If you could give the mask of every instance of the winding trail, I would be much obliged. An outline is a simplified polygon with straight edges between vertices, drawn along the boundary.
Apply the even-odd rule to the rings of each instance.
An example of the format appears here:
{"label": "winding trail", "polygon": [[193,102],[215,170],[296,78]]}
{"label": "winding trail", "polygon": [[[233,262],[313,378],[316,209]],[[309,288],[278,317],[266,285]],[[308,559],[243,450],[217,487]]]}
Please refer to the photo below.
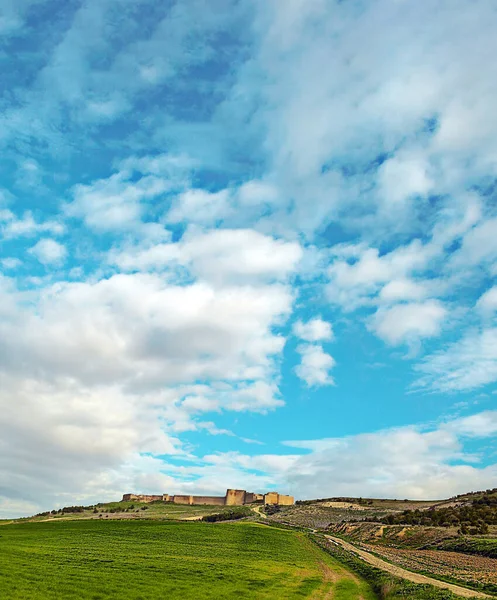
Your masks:
{"label": "winding trail", "polygon": [[252,507],[252,510],[260,516],[261,518],[266,519],[267,519],[267,515],[262,511],[263,505],[256,505]]}
{"label": "winding trail", "polygon": [[326,535],[325,537],[330,541],[340,546],[347,551],[354,553],[373,566],[391,574],[419,584],[429,584],[436,587],[449,590],[454,593],[460,596],[470,598],[495,598],[495,596],[490,596],[483,593],[453,584],[449,583],[407,570],[399,566],[395,565],[383,560],[368,552],[360,549],[348,542],[334,536]]}

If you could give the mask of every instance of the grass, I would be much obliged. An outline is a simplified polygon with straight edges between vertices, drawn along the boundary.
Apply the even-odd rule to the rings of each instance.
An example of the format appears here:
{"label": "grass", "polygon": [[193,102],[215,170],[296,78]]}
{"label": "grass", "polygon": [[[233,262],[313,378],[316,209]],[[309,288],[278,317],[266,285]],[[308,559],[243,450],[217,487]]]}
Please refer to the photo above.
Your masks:
{"label": "grass", "polygon": [[437,546],[436,549],[450,551],[461,552],[467,554],[478,555],[493,558],[497,558],[497,539],[460,537],[455,539],[447,540]]}
{"label": "grass", "polygon": [[376,597],[366,582],[349,574],[342,566],[310,542],[305,534],[245,522],[212,524],[197,522],[178,522],[150,520],[85,520],[6,524],[0,529],[0,598],[14,600],[111,600],[125,598],[129,600],[150,600],[158,598],[183,599],[230,599],[242,594],[255,599],[270,599],[324,598],[333,587],[335,600],[372,600]]}
{"label": "grass", "polygon": [[16,520],[20,522],[32,521],[61,520],[96,519],[148,519],[187,519],[222,512],[223,506],[199,505],[181,505],[162,501],[147,503],[132,501],[121,501],[99,504],[87,507],[81,512],[46,514]]}

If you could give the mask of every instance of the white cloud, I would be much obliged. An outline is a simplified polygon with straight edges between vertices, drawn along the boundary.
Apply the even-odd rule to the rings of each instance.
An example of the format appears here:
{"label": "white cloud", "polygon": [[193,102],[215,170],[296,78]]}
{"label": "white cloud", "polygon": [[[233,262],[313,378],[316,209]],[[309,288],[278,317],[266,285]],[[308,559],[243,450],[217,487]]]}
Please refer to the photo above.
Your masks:
{"label": "white cloud", "polygon": [[131,157],[118,163],[118,171],[107,178],[94,181],[88,185],[78,184],[72,188],[73,200],[64,206],[65,213],[71,217],[81,218],[89,228],[97,232],[138,229],[148,201],[160,199],[165,193],[170,193],[186,185],[186,174],[190,165],[189,161],[180,156],[160,155],[155,157],[147,156],[141,158]]}
{"label": "white cloud", "polygon": [[415,368],[422,375],[416,383],[416,387],[429,388],[444,392],[451,392],[472,390],[484,385],[497,381],[497,328],[488,328],[481,330],[470,330],[459,340],[424,358]]}
{"label": "white cloud", "polygon": [[46,238],[38,241],[29,251],[32,254],[38,259],[38,261],[45,265],[56,265],[62,263],[67,255],[67,251],[64,245],[52,239]]}
{"label": "white cloud", "polygon": [[49,220],[41,222],[37,222],[30,211],[26,211],[21,218],[17,218],[10,210],[3,210],[0,220],[4,222],[1,228],[1,233],[5,239],[15,238],[24,236],[28,237],[40,233],[49,233],[53,235],[60,235],[64,233],[65,227],[61,221]]}
{"label": "white cloud", "polygon": [[[383,0],[351,9],[348,5],[322,2],[293,2],[283,7],[271,2],[260,5],[256,28],[260,40],[258,53],[250,69],[243,69],[231,103],[240,103],[240,90],[254,89],[255,102],[246,101],[247,113],[264,132],[265,149],[271,157],[272,181],[280,182],[283,192],[275,206],[275,228],[297,227],[309,234],[333,219],[378,239],[391,239],[400,231],[425,233],[426,223],[436,219],[441,198],[450,194],[455,200],[477,180],[497,170],[497,124],[487,118],[497,95],[497,86],[479,67],[483,58],[497,46],[491,27],[493,16],[489,2],[479,5],[477,10],[465,0],[458,0],[456,11],[453,4],[433,7],[428,27],[421,6],[408,6]],[[418,199],[429,194],[437,200],[432,204]],[[256,116],[250,113],[257,104]],[[399,203],[405,210],[399,214]]]}
{"label": "white cloud", "polygon": [[[362,305],[371,305],[375,296],[383,286],[390,286],[384,293],[389,300],[388,295],[395,295],[395,286],[398,296],[402,285],[404,293],[408,292],[412,294],[415,283],[411,282],[409,291],[407,281],[412,276],[425,270],[433,257],[434,249],[428,245],[423,245],[417,238],[407,245],[398,247],[394,250],[381,256],[378,249],[365,247],[361,245],[338,246],[334,250],[335,258],[328,270],[330,281],[327,287],[327,293],[330,300],[334,303],[338,304],[345,310],[353,310]],[[395,280],[400,283],[394,284]]]}
{"label": "white cloud", "polygon": [[[15,101],[2,112],[0,140],[8,163],[21,165],[14,185],[42,180],[53,193],[33,200],[38,205],[65,196],[64,213],[104,236],[97,244],[114,246],[92,273],[93,258],[83,265],[88,281],[51,283],[30,275],[20,282],[20,290],[36,285],[39,291],[20,292],[9,278],[0,278],[0,371],[21,382],[8,382],[17,439],[31,438],[25,415],[33,413],[46,428],[47,440],[35,431],[32,446],[6,445],[1,480],[29,495],[30,459],[49,447],[45,478],[37,480],[45,499],[56,489],[84,495],[76,480],[85,480],[92,493],[122,492],[123,484],[149,488],[173,485],[174,479],[159,473],[160,462],[138,458],[141,447],[179,451],[172,433],[198,428],[197,415],[212,411],[268,411],[284,403],[278,389],[278,359],[286,339],[275,331],[288,320],[296,293],[289,284],[305,282],[320,298],[321,284],[328,277],[325,293],[337,312],[365,307],[376,314],[362,319],[390,345],[438,336],[447,318],[446,295],[454,313],[477,301],[463,290],[480,289],[484,274],[495,273],[497,261],[495,204],[491,184],[497,173],[497,121],[493,118],[497,86],[490,57],[497,53],[492,1],[435,3],[427,23],[425,5],[381,0],[367,4],[293,0],[250,4],[223,2],[208,12],[195,0],[174,3],[155,19],[144,40],[132,14],[124,10],[116,30],[113,24],[114,0],[82,4],[47,52],[41,69],[34,63],[18,63],[30,75],[16,87]],[[445,391],[470,389],[497,380],[494,330],[463,331],[460,342],[442,345],[421,363],[422,385]],[[211,455],[201,485],[219,492],[219,485],[274,485],[298,458],[266,456],[252,462],[268,472],[249,472],[252,457]],[[404,431],[391,442],[412,444],[420,464],[387,468],[386,490],[427,494],[440,488],[428,470],[430,447],[439,458],[446,451],[419,431]],[[53,237],[64,233],[63,221],[4,210],[0,210],[1,232],[6,239],[38,235]],[[331,382],[332,358],[318,345],[303,346],[299,374],[311,385]],[[352,488],[360,493],[360,455],[379,441],[385,452],[392,448],[379,433],[331,445],[344,448],[344,467],[358,469]],[[457,472],[462,486],[479,483],[483,470],[446,463],[442,457],[432,470],[452,490]],[[20,35],[34,1],[7,2],[0,31]],[[326,463],[337,457],[321,439],[322,458],[308,464],[318,479],[327,474],[345,491],[348,473],[326,471]],[[174,77],[228,55],[215,80],[181,78],[180,95]],[[165,229],[178,222],[206,227],[222,220],[223,232],[190,227],[178,243]],[[303,340],[329,340],[325,325],[301,324]],[[216,46],[226,30],[237,36],[242,25],[242,43],[220,53]],[[123,449],[118,449],[110,413],[122,407]],[[200,111],[180,103],[191,83],[199,91]],[[35,248],[45,262],[55,260],[57,250],[42,240]],[[93,459],[83,444],[85,423],[98,442]],[[476,304],[487,317],[495,305],[490,290]],[[453,432],[443,431],[448,456],[458,456]],[[81,164],[82,181],[74,186],[74,157],[90,157]],[[373,463],[370,489],[380,490],[382,473]],[[152,100],[168,84],[168,107]],[[74,237],[83,256],[90,231]],[[200,188],[206,180],[222,190],[214,193]],[[19,199],[11,192],[1,195],[9,203]],[[201,484],[179,481],[185,491]],[[115,270],[153,272],[118,275]],[[106,175],[110,155],[116,170]],[[48,150],[53,178],[47,175]],[[315,489],[310,479],[301,490]],[[171,148],[175,155],[155,155]]]}
{"label": "white cloud", "polygon": [[481,263],[487,263],[497,258],[497,241],[495,233],[497,229],[497,217],[495,218],[487,219],[478,224],[467,232],[463,239],[462,245],[460,249],[455,255],[452,262],[455,267],[467,264],[473,265]]}
{"label": "white cloud", "polygon": [[309,386],[315,386],[334,385],[334,380],[329,371],[334,367],[336,363],[332,356],[324,352],[320,345],[300,345],[297,350],[301,356],[301,362],[295,369],[296,375]]}
{"label": "white cloud", "polygon": [[[293,298],[287,285],[228,286],[218,289],[201,282],[178,287],[153,274],[118,275],[97,281],[61,282],[30,293],[17,291],[12,280],[1,279],[0,368],[0,480],[12,496],[48,509],[65,498],[101,501],[122,494],[123,489],[160,485],[161,489],[174,487],[172,481],[159,473],[166,466],[158,460],[147,480],[137,469],[128,474],[126,464],[137,462],[142,452],[160,455],[186,453],[176,436],[183,431],[204,430],[214,435],[231,435],[211,421],[195,421],[196,413],[225,411],[265,413],[285,404],[274,381],[277,370],[276,359],[283,349],[285,338],[272,332],[273,326],[285,321],[291,310]],[[26,440],[21,449],[13,443],[14,438]],[[43,467],[33,467],[42,459]]]}
{"label": "white cloud", "polygon": [[289,447],[308,448],[311,452],[294,461],[289,471],[280,476],[287,482],[287,488],[299,497],[308,498],[347,496],[438,499],[473,490],[484,489],[497,485],[497,465],[482,467],[474,464],[474,455],[463,452],[464,437],[487,438],[496,432],[495,410],[473,416],[448,422],[433,430],[423,430],[413,427],[405,427],[341,438],[285,442]]}
{"label": "white cloud", "polygon": [[295,323],[293,327],[293,331],[294,335],[307,342],[315,342],[328,340],[328,341],[333,339],[333,332],[331,324],[319,318],[314,318],[304,323],[304,322],[300,320]]}
{"label": "white cloud", "polygon": [[379,309],[372,318],[370,324],[371,329],[381,338],[391,345],[397,345],[401,343],[439,335],[443,322],[447,315],[447,311],[439,301],[433,300],[428,300],[421,303],[415,303],[399,304],[387,309]]}
{"label": "white cloud", "polygon": [[485,292],[478,300],[476,305],[477,309],[481,311],[484,315],[491,315],[497,311],[497,286],[494,286]]}
{"label": "white cloud", "polygon": [[422,300],[427,294],[427,284],[405,279],[395,279],[386,284],[381,290],[379,294],[379,300],[387,302],[396,302],[410,300]]}
{"label": "white cloud", "polygon": [[264,375],[271,366],[271,356],[280,352],[284,339],[271,333],[271,327],[289,314],[293,297],[285,286],[228,287],[218,291],[206,284],[196,283],[185,287],[166,284],[159,276],[137,274],[133,275],[116,275],[108,279],[94,282],[59,283],[42,290],[36,312],[26,312],[19,306],[9,322],[4,322],[5,344],[10,336],[11,355],[29,355],[33,374],[39,369],[89,382],[113,382],[116,377],[121,381],[148,386],[157,383],[189,381],[193,378],[256,379]]}
{"label": "white cloud", "polygon": [[249,206],[273,203],[278,197],[278,190],[275,186],[265,182],[254,180],[245,183],[239,187],[237,194],[237,198],[241,206]]}
{"label": "white cloud", "polygon": [[236,283],[240,284],[258,281],[285,280],[296,270],[303,253],[302,249],[298,243],[279,240],[250,229],[215,229],[204,232],[192,227],[185,234],[179,243],[153,244],[147,247],[137,246],[130,247],[123,250],[117,249],[110,254],[109,261],[126,270],[142,269],[147,270],[174,269],[180,267],[188,269],[193,276],[218,284]]}
{"label": "white cloud", "polygon": [[141,202],[159,195],[166,191],[168,187],[165,182],[154,176],[145,176],[134,184],[127,179],[127,174],[123,175],[119,173],[109,178],[95,182],[90,185],[76,185],[73,191],[74,199],[65,209],[68,216],[82,218],[88,227],[97,231],[105,231],[136,227],[141,220],[142,210]]}
{"label": "white cloud", "polygon": [[0,260],[1,264],[4,269],[14,269],[18,267],[22,264],[21,260],[15,257],[7,257]]}
{"label": "white cloud", "polygon": [[[233,482],[242,487],[262,491],[273,488],[295,495],[297,499],[303,499],[339,496],[390,498],[442,499],[464,492],[497,486],[497,465],[480,466],[477,455],[465,451],[464,444],[467,440],[485,440],[496,434],[496,411],[488,411],[471,416],[447,421],[434,428],[408,426],[344,437],[286,441],[283,445],[300,450],[299,454],[265,454],[250,456],[236,452],[217,453],[205,456],[194,465],[183,467],[172,467],[170,472],[177,477],[176,488],[218,493]],[[179,480],[195,477],[194,483]]]}
{"label": "white cloud", "polygon": [[430,179],[427,173],[429,166],[426,160],[421,158],[405,156],[399,154],[383,163],[379,171],[379,176],[380,192],[391,210],[393,205],[406,202],[414,196],[426,196],[433,186],[433,182]]}
{"label": "white cloud", "polygon": [[202,235],[192,231],[186,235],[183,250],[190,262],[190,268],[194,274],[212,281],[239,281],[264,278],[280,280],[284,279],[296,269],[298,263],[302,256],[302,249],[298,243],[277,240],[249,229],[231,230],[220,229],[210,231]]}
{"label": "white cloud", "polygon": [[168,222],[176,223],[184,221],[206,225],[214,225],[216,221],[225,219],[230,214],[231,210],[229,201],[230,195],[228,190],[222,190],[215,193],[211,193],[202,189],[191,189],[186,191],[176,199],[172,207],[167,215]]}
{"label": "white cloud", "polygon": [[457,435],[472,438],[483,438],[493,436],[497,434],[497,411],[492,411],[488,410],[468,417],[464,417],[447,423],[446,428],[451,431],[454,431]]}

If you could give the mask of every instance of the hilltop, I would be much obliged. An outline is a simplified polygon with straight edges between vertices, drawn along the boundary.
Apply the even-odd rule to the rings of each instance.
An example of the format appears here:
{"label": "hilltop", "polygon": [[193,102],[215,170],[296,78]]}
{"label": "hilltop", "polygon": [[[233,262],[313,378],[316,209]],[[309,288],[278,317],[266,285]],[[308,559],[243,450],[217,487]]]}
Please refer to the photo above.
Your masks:
{"label": "hilltop", "polygon": [[[217,542],[209,551],[212,561],[226,542],[217,534],[216,521],[227,521],[226,527],[245,526],[240,531],[243,539],[256,541],[257,527],[268,525],[267,529],[276,531],[267,535],[268,547],[272,547],[272,540],[282,528],[287,531],[289,545],[297,539],[313,541],[344,566],[345,570],[316,572],[314,585],[328,587],[338,574],[348,586],[361,575],[364,587],[379,593],[376,597],[397,599],[406,595],[426,600],[465,597],[483,597],[489,593],[497,593],[497,489],[460,494],[453,498],[429,501],[342,497],[335,497],[298,501],[295,505],[253,504],[242,506],[179,504],[164,500],[128,500],[84,506],[68,506],[3,524],[2,533],[12,532],[13,540],[27,539],[33,530],[32,544],[36,544],[51,531],[57,531],[57,536],[69,531],[78,536],[92,535],[96,544],[106,544],[108,532],[124,543],[129,535],[142,545],[146,559],[160,562],[161,537],[168,544],[179,532],[189,544],[198,544],[192,552],[200,557],[204,551],[204,537],[213,535]],[[323,558],[316,554],[307,567],[314,570]],[[220,569],[228,571],[235,566],[224,556]],[[178,556],[171,560],[183,569],[181,552],[177,549]],[[150,547],[148,535],[151,531],[158,544]],[[228,530],[219,529],[219,535],[229,537]],[[112,564],[114,559],[108,555],[103,562]],[[288,577],[299,577],[288,567]],[[65,552],[64,548],[54,547],[54,552]],[[358,589],[353,598],[363,597]],[[146,523],[159,527],[150,530]],[[146,583],[134,580],[136,585],[141,586]],[[290,553],[296,556],[298,545]],[[23,551],[19,545],[19,561]],[[384,596],[383,589],[391,590]],[[129,562],[130,553],[124,557]]]}

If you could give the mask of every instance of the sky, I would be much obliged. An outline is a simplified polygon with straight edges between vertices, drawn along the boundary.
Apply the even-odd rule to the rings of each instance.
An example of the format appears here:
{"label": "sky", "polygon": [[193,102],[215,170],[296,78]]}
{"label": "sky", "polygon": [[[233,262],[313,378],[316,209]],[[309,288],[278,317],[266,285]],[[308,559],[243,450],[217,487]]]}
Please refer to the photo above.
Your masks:
{"label": "sky", "polygon": [[2,0],[0,18],[0,519],[66,506],[119,499],[126,492],[223,494],[227,487],[263,492],[275,489],[301,499],[337,496],[439,498],[497,486],[497,53],[496,0],[226,0]]}

